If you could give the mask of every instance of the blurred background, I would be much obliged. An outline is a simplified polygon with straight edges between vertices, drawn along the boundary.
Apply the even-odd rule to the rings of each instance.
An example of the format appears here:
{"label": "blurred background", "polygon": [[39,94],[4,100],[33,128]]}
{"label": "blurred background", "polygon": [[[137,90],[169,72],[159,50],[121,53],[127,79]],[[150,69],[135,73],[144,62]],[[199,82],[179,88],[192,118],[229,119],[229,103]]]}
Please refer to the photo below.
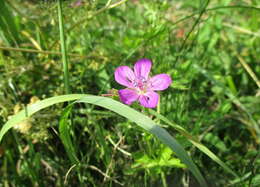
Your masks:
{"label": "blurred background", "polygon": [[[260,1],[253,0],[112,0],[67,0],[62,2],[64,25],[68,55],[71,92],[98,95],[109,93],[111,89],[123,88],[115,82],[113,73],[116,67],[123,65],[132,66],[139,58],[150,58],[153,62],[152,74],[165,73],[171,75],[173,82],[170,88],[161,93],[160,113],[185,128],[226,163],[241,178],[235,178],[214,162],[206,155],[198,150],[173,128],[164,124],[162,125],[183,145],[200,169],[210,186],[260,186],[260,157],[259,153],[260,133],[260,13]],[[196,180],[170,149],[163,145],[153,136],[147,133],[133,123],[105,109],[85,104],[78,104],[73,109],[73,125],[71,136],[81,166],[75,169],[70,161],[57,132],[63,103],[46,109],[17,125],[6,135],[0,145],[0,186],[160,186],[198,186]],[[0,128],[12,116],[29,104],[50,97],[65,94],[60,47],[58,13],[58,3],[54,0],[0,0]]]}

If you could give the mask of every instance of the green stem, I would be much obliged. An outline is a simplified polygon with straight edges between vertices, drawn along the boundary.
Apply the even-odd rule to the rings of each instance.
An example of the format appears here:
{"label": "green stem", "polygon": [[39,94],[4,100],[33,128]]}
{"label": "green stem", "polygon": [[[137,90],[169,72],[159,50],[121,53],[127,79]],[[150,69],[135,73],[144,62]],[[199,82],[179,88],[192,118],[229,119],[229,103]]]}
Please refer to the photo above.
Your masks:
{"label": "green stem", "polygon": [[[108,1],[104,7],[102,8],[101,8],[92,14],[80,20],[67,29],[67,32],[69,32],[71,31],[75,28],[83,24],[85,21],[90,20],[96,16],[106,11],[107,10],[114,8],[121,5],[122,4],[128,1],[129,0],[122,0],[116,3],[112,4],[109,4],[112,2],[109,0]],[[50,46],[51,49],[55,47],[58,41],[56,40],[51,46],[50,44],[51,48]]]}
{"label": "green stem", "polygon": [[64,29],[62,13],[62,0],[58,0],[58,8],[59,26],[60,35],[61,49],[62,57],[63,67],[64,79],[65,93],[68,94],[70,93],[69,78],[68,64],[67,55],[66,47],[65,42]]}
{"label": "green stem", "polygon": [[166,180],[165,174],[162,170],[161,172],[161,176],[162,182],[163,187],[168,187]]}
{"label": "green stem", "polygon": [[[62,12],[62,0],[58,0],[58,8],[59,26],[60,35],[61,49],[62,57],[63,67],[64,79],[65,93],[68,94],[70,93],[69,76],[68,65],[67,54],[65,40],[64,28]],[[80,184],[84,183],[83,182],[81,175],[80,169],[81,168],[77,167],[77,173]],[[73,124],[73,120],[72,113],[70,113],[70,116],[71,124]]]}

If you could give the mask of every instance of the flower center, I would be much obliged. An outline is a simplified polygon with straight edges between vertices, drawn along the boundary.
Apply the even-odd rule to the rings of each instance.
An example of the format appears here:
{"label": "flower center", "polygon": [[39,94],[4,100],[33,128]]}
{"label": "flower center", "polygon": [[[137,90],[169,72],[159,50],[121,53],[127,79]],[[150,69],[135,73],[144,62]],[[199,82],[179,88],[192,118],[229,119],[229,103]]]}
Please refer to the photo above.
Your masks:
{"label": "flower center", "polygon": [[149,86],[150,84],[148,79],[147,81],[147,79],[143,77],[140,77],[136,79],[133,83],[134,86],[139,95],[142,95],[146,93],[150,86]]}

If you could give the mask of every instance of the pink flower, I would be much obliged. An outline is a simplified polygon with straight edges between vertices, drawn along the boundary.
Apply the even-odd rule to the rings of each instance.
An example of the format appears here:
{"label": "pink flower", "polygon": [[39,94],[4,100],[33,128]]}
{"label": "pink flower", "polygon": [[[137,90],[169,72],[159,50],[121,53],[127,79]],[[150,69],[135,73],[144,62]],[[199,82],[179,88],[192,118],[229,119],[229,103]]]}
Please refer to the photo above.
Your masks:
{"label": "pink flower", "polygon": [[82,5],[83,5],[83,1],[82,0],[78,0],[73,2],[72,2],[70,6],[73,7],[78,7]]}
{"label": "pink flower", "polygon": [[152,64],[151,60],[145,59],[140,59],[135,63],[134,67],[134,71],[127,66],[120,66],[116,69],[114,74],[116,82],[122,85],[127,87],[126,89],[122,89],[118,91],[120,99],[123,103],[130,105],[134,102],[138,100],[141,105],[148,108],[154,108],[157,106],[159,98],[159,94],[153,91],[158,91],[167,89],[171,85],[172,81],[170,76],[166,74],[159,74],[152,77],[149,76],[150,71]]}

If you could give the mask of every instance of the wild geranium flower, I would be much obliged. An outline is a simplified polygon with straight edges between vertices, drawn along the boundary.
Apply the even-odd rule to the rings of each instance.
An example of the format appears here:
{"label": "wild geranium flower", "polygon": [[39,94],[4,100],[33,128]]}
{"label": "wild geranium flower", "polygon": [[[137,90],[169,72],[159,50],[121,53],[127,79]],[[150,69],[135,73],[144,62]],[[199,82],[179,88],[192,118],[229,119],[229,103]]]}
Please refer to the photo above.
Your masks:
{"label": "wild geranium flower", "polygon": [[119,66],[115,71],[114,75],[117,82],[122,85],[127,87],[126,89],[122,89],[118,91],[119,96],[121,101],[126,104],[131,105],[133,102],[138,100],[141,105],[148,108],[154,108],[157,106],[159,99],[159,94],[154,91],[159,91],[164,90],[168,88],[172,82],[171,77],[166,74],[160,74],[150,77],[149,74],[151,69],[152,63],[149,59],[140,59],[135,63],[134,68],[134,72],[130,67],[126,66]]}

